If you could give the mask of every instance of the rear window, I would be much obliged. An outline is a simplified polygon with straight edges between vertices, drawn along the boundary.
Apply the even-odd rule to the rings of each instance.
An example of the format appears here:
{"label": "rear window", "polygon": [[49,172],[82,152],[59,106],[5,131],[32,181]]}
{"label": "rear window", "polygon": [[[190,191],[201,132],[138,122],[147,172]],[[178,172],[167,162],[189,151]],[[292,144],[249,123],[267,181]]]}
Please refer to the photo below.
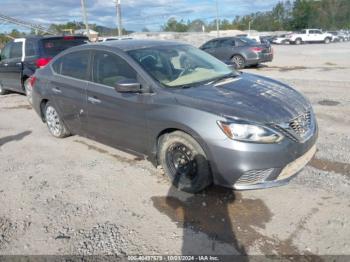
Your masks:
{"label": "rear window", "polygon": [[247,37],[239,37],[239,39],[245,43],[250,44],[255,44],[258,42],[255,40],[251,39]]}
{"label": "rear window", "polygon": [[59,53],[69,48],[87,43],[87,38],[81,37],[64,37],[60,38],[55,38],[43,39],[42,42],[45,55],[52,57],[56,56]]}

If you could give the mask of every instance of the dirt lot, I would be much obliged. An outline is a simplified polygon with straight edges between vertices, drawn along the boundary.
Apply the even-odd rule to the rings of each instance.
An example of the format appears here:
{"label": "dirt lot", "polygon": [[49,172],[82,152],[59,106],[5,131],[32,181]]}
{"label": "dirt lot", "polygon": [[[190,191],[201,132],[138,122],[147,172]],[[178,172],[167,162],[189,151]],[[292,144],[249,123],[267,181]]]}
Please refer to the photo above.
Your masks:
{"label": "dirt lot", "polygon": [[298,254],[333,255],[350,254],[350,47],[350,43],[324,45],[275,46],[275,60],[266,66],[245,71],[274,77],[291,84],[306,95],[312,102],[319,122],[320,132],[317,154],[310,164],[288,186],[263,190],[239,192],[214,187],[199,195],[191,195],[180,192],[172,188],[162,173],[146,161],[81,137],[75,136],[60,140],[52,137],[22,95],[10,94],[0,98],[0,254],[180,254]]}

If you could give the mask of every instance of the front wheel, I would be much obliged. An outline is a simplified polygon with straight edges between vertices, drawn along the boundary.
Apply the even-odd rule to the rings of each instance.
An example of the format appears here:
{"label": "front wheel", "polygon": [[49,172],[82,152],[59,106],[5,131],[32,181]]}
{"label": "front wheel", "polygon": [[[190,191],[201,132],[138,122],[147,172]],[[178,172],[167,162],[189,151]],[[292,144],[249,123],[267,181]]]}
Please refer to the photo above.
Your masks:
{"label": "front wheel", "polygon": [[243,69],[245,66],[245,59],[240,55],[234,55],[231,60],[231,61],[234,65],[236,69]]}
{"label": "front wheel", "polygon": [[329,38],[325,38],[324,42],[325,44],[329,44],[330,43],[330,39]]}
{"label": "front wheel", "polygon": [[159,148],[158,153],[159,161],[163,168],[165,173],[170,179],[174,186],[183,191],[191,193],[196,193],[204,189],[212,183],[212,177],[208,160],[201,146],[189,135],[180,131],[175,131],[175,132],[163,135],[159,141]]}
{"label": "front wheel", "polygon": [[55,137],[59,138],[63,138],[69,136],[70,134],[69,132],[60,118],[54,106],[49,102],[46,104],[45,111],[45,119],[50,133]]}

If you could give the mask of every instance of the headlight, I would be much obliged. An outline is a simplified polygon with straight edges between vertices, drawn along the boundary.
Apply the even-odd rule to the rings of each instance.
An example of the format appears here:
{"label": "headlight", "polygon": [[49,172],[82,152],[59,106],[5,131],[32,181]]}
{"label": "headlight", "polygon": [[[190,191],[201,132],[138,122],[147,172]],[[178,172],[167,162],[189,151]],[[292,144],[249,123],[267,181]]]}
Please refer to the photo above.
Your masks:
{"label": "headlight", "polygon": [[267,127],[256,125],[244,123],[237,123],[217,121],[218,125],[227,136],[229,138],[234,140],[250,142],[263,143],[277,143],[283,139],[283,135],[282,135],[275,131]]}

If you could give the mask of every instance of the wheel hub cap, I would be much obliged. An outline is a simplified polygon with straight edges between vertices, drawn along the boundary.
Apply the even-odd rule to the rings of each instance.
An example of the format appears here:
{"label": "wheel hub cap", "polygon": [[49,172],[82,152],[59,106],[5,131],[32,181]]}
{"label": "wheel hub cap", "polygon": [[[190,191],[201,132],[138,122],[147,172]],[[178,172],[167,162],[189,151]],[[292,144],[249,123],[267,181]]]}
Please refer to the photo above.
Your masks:
{"label": "wheel hub cap", "polygon": [[61,125],[59,119],[59,117],[56,111],[53,107],[49,106],[46,111],[46,120],[51,133],[56,136],[59,136],[61,131]]}

